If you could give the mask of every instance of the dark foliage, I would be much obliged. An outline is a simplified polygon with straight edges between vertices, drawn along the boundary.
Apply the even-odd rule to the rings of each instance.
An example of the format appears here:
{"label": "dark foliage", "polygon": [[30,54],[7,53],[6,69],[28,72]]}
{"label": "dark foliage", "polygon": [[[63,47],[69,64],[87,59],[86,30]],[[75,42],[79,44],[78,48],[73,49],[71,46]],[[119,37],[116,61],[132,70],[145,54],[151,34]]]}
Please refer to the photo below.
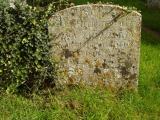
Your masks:
{"label": "dark foliage", "polygon": [[74,0],[26,0],[26,3],[31,6],[41,7],[42,8],[43,6],[43,9],[49,5],[49,4],[53,4],[55,8],[56,11],[58,11],[66,8],[70,6],[73,1]]}
{"label": "dark foliage", "polygon": [[54,87],[54,82],[56,78],[56,70],[54,62],[51,59],[49,53],[50,48],[49,41],[47,26],[47,19],[50,11],[40,11],[33,7],[27,5],[23,6],[19,4],[15,4],[15,8],[8,7],[4,7],[0,8],[0,87],[8,91],[8,92],[23,91],[33,92],[46,87]]}

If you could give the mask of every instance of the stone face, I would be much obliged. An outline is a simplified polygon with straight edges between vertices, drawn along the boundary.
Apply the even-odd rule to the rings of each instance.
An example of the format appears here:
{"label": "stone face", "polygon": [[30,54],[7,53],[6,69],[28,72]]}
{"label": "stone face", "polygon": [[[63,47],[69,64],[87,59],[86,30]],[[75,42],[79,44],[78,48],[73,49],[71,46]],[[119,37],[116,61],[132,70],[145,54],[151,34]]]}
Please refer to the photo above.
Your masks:
{"label": "stone face", "polygon": [[147,3],[149,7],[156,8],[160,8],[160,0],[148,0]]}
{"label": "stone face", "polygon": [[63,83],[72,84],[102,85],[112,88],[118,89],[125,88],[133,89],[137,87],[138,82],[139,64],[140,48],[141,26],[141,15],[134,11],[128,11],[118,6],[112,5],[106,5],[96,4],[94,5],[84,5],[72,7],[58,12],[49,20],[49,33],[52,40],[51,44],[53,45],[52,49],[53,57],[59,62],[59,81]]}

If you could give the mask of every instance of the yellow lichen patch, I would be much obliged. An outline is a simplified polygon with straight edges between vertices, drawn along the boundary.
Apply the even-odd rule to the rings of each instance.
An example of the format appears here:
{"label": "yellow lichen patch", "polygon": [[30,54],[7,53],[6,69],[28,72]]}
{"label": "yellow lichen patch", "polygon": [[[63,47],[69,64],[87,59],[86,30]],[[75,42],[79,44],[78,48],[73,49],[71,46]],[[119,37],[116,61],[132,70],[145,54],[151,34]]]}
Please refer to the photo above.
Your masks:
{"label": "yellow lichen patch", "polygon": [[95,64],[95,67],[102,67],[102,63],[103,64],[100,60],[97,60]]}
{"label": "yellow lichen patch", "polygon": [[98,80],[98,86],[103,87],[105,86],[105,81],[101,79],[102,80]]}
{"label": "yellow lichen patch", "polygon": [[57,55],[58,56],[54,56],[53,58],[55,62],[60,62],[61,61],[61,57]]}
{"label": "yellow lichen patch", "polygon": [[83,75],[83,70],[79,68],[78,69],[77,67],[76,72],[78,75]]}
{"label": "yellow lichen patch", "polygon": [[75,61],[77,63],[78,63],[80,55],[79,52],[73,52],[73,57],[72,55],[73,61]]}
{"label": "yellow lichen patch", "polygon": [[87,63],[91,68],[93,65],[91,59],[87,58],[85,58],[85,63]]}
{"label": "yellow lichen patch", "polygon": [[113,73],[110,71],[104,73],[101,75],[105,78],[112,78],[113,77]]}
{"label": "yellow lichen patch", "polygon": [[75,84],[76,83],[76,79],[75,76],[71,76],[67,78],[69,79],[68,80],[67,84],[70,85]]}

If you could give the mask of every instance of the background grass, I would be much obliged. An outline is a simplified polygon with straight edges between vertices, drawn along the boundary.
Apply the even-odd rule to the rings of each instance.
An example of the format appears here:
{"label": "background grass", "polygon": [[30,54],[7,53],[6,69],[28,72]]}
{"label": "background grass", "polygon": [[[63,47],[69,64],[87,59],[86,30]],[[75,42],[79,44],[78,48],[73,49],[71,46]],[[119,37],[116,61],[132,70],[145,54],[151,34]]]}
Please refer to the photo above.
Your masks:
{"label": "background grass", "polygon": [[[8,95],[1,93],[0,96],[0,119],[3,120],[82,120],[130,120],[160,120],[160,38],[149,32],[143,30],[142,33],[141,56],[140,68],[140,72],[138,92],[133,92],[125,91],[117,93],[111,93],[104,88],[93,88],[81,86],[73,88],[65,88],[63,91],[55,92],[55,94],[45,95],[41,96],[33,95],[33,97],[29,99],[16,95]],[[158,10],[150,10],[146,7],[144,2],[139,0],[110,0],[111,1],[117,4],[128,6],[135,6],[142,11],[143,19],[143,26],[153,29],[157,31],[160,30],[160,14]],[[83,4],[87,2],[86,0],[77,0],[75,4]],[[109,0],[105,0],[102,2],[107,2]],[[98,2],[96,1],[90,1],[91,2]]]}

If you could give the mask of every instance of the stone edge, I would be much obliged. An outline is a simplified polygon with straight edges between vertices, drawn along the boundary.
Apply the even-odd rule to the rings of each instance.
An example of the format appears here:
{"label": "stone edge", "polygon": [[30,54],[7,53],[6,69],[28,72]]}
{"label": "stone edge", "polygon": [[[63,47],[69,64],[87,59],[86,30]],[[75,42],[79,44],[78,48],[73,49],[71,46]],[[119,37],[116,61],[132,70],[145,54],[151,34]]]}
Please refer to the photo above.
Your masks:
{"label": "stone edge", "polygon": [[[60,13],[66,10],[68,10],[73,8],[86,7],[84,6],[89,7],[97,6],[108,7],[114,7],[118,9],[120,9],[124,11],[128,11],[127,8],[127,7],[117,5],[107,4],[82,4],[84,5],[79,5],[70,7],[59,11],[55,12],[55,14],[53,14],[50,18],[51,20],[52,16],[53,16],[57,13]],[[141,17],[142,16],[141,13],[135,10],[131,10],[130,9],[131,13],[133,13]]]}

